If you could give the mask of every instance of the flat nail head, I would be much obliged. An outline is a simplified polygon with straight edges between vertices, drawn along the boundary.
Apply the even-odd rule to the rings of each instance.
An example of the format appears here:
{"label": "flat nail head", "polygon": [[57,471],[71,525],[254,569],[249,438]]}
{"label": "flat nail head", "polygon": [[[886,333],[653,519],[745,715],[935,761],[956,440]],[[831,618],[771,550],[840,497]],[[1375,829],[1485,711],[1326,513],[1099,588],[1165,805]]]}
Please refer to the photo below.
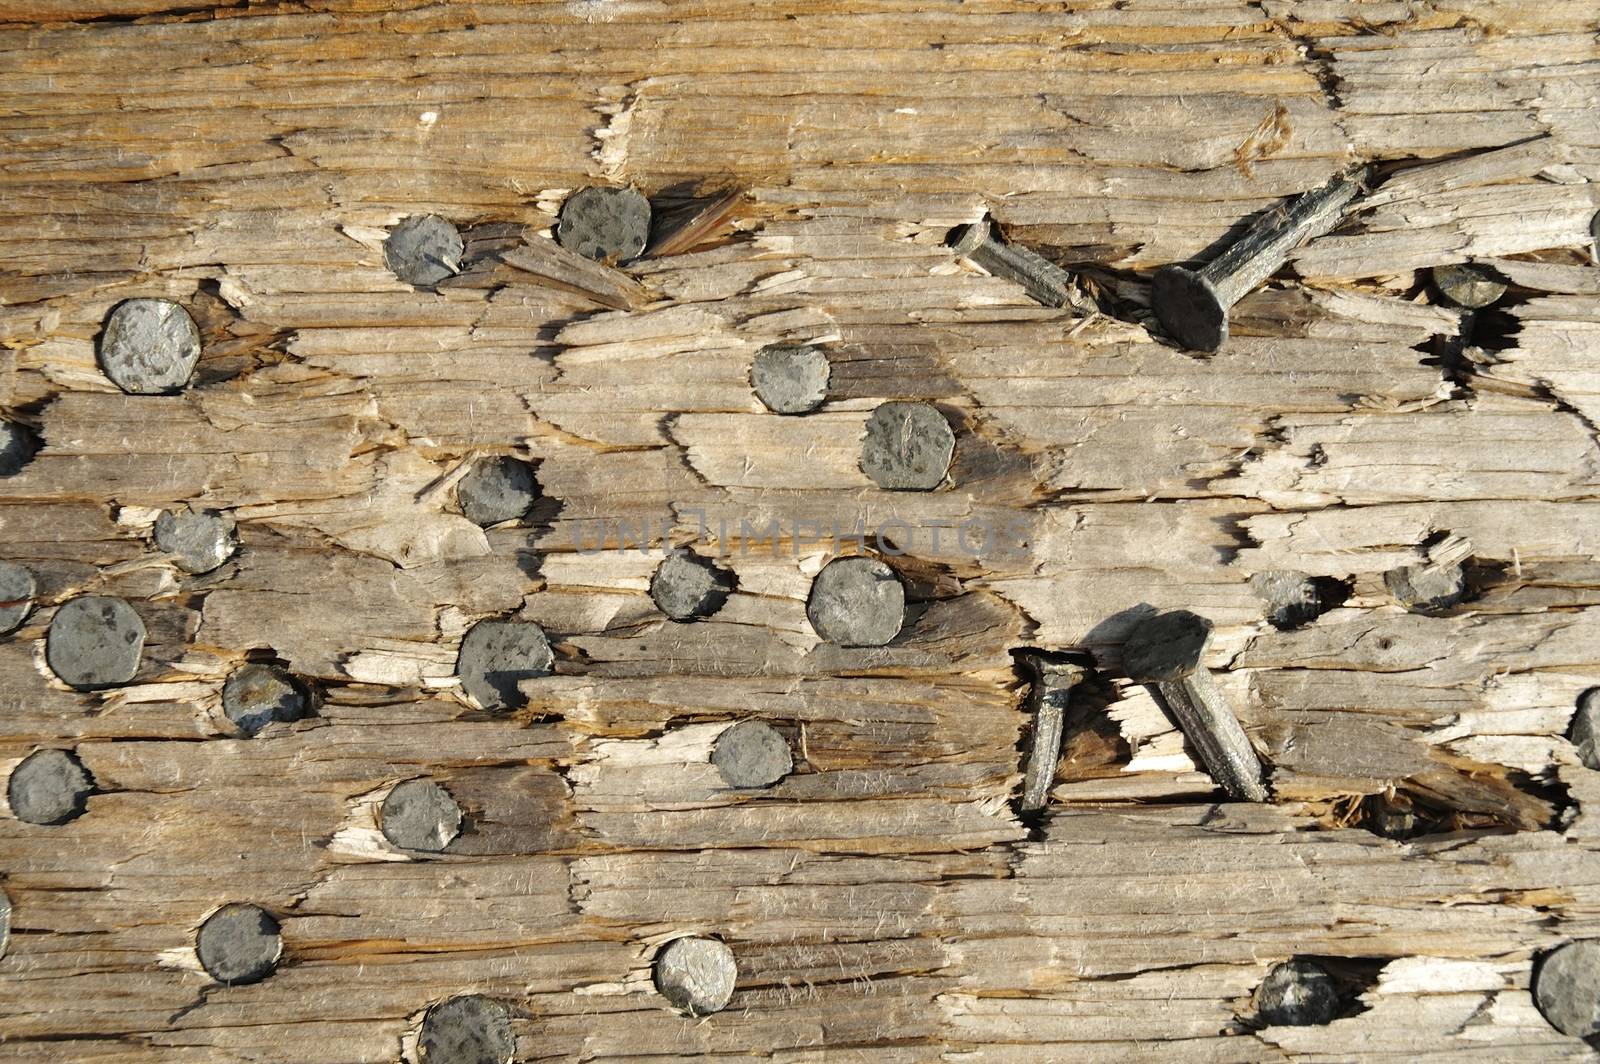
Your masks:
{"label": "flat nail head", "polygon": [[382,803],[380,810],[381,829],[386,839],[398,848],[423,852],[443,852],[459,834],[463,816],[460,807],[445,788],[428,779],[412,779],[397,784]]}
{"label": "flat nail head", "polygon": [[728,785],[735,788],[765,788],[781,780],[793,770],[793,763],[789,745],[783,735],[774,728],[762,721],[742,721],[725,730],[714,743],[711,759]]}
{"label": "flat nail head", "polygon": [[1584,691],[1577,700],[1576,709],[1567,735],[1576,748],[1579,759],[1587,768],[1600,770],[1600,686]]}
{"label": "flat nail head", "polygon": [[680,551],[669,555],[657,568],[650,581],[650,594],[657,607],[672,620],[683,622],[696,620],[713,614],[725,604],[734,584],[731,574],[708,560],[687,552]]}
{"label": "flat nail head", "polygon": [[1600,941],[1571,942],[1546,955],[1538,965],[1534,978],[1534,996],[1540,1011],[1553,1027],[1570,1037],[1587,1038],[1600,1033]]}
{"label": "flat nail head", "polygon": [[1448,608],[1464,601],[1468,593],[1468,586],[1465,570],[1458,562],[1441,565],[1406,565],[1385,572],[1383,578],[1386,587],[1397,602],[1409,611],[1423,614]]}
{"label": "flat nail head", "polygon": [[73,752],[56,749],[42,749],[28,756],[13,769],[8,782],[7,799],[14,815],[26,823],[47,826],[63,825],[85,812],[88,797],[94,792],[94,780]]}
{"label": "flat nail head", "polygon": [[72,599],[58,608],[47,633],[46,657],[49,667],[64,683],[81,690],[90,690],[123,684],[134,678],[140,664],[146,633],[145,625],[136,612],[123,600],[107,596],[87,595]]}
{"label": "flat nail head", "polygon": [[751,366],[751,384],[756,395],[770,411],[780,414],[803,414],[814,410],[822,404],[826,397],[831,375],[831,365],[823,350],[813,345],[775,344],[764,347],[756,355]]}
{"label": "flat nail head", "polygon": [[156,298],[134,298],[118,304],[108,316],[99,339],[99,361],[104,374],[125,393],[145,395],[172,393],[184,387],[190,380],[201,353],[201,341],[198,327],[185,309],[171,300]]}
{"label": "flat nail head", "polygon": [[1336,1018],[1343,1005],[1339,990],[1331,976],[1321,965],[1302,959],[1291,959],[1274,966],[1256,992],[1257,1017],[1266,1026],[1301,1026],[1324,1025]]}
{"label": "flat nail head", "polygon": [[647,245],[651,220],[651,208],[647,198],[631,187],[588,187],[578,191],[566,200],[561,209],[555,234],[561,246],[593,260],[611,263],[624,263],[638,257]]}
{"label": "flat nail head", "polygon": [[886,645],[899,634],[905,619],[905,589],[894,569],[881,562],[867,557],[850,557],[833,560],[819,572],[812,585],[807,606],[808,619],[816,633],[824,640],[844,647],[874,647]]}
{"label": "flat nail head", "polygon": [[477,995],[461,995],[429,1007],[422,1021],[418,1044],[421,1064],[508,1064],[515,1050],[515,1040],[507,1007],[491,999]]}
{"label": "flat nail head", "polygon": [[932,404],[917,402],[888,402],[879,406],[868,419],[860,463],[863,471],[883,490],[928,491],[936,488],[945,480],[953,456],[955,436],[945,416]]}
{"label": "flat nail head", "polygon": [[1158,320],[1166,332],[1188,350],[1217,352],[1229,336],[1228,309],[1211,283],[1195,272],[1176,266],[1168,266],[1158,270],[1153,279],[1151,301]]}
{"label": "flat nail head", "polygon": [[27,427],[12,421],[0,419],[0,477],[15,476],[31,460],[37,451],[37,442],[33,434]]}
{"label": "flat nail head", "polygon": [[539,496],[539,487],[533,467],[530,463],[508,456],[497,456],[478,460],[456,486],[456,496],[464,517],[483,528],[524,517]]}
{"label": "flat nail head", "polygon": [[386,266],[401,280],[416,287],[429,288],[458,273],[464,249],[464,242],[457,226],[436,214],[408,216],[395,225],[385,240],[384,251]]}
{"label": "flat nail head", "polygon": [[282,945],[279,922],[265,910],[253,904],[236,903],[223,906],[202,923],[196,938],[196,952],[202,966],[217,982],[229,985],[241,985],[259,982],[274,972],[282,953]]}
{"label": "flat nail head", "polygon": [[185,510],[163,510],[155,522],[154,537],[157,549],[172,556],[177,567],[190,574],[202,574],[220,567],[238,547],[232,518],[215,510],[190,511]]}
{"label": "flat nail head", "polygon": [[1299,572],[1272,570],[1257,573],[1251,576],[1249,583],[1252,590],[1266,605],[1266,621],[1281,630],[1294,629],[1310,622],[1322,613],[1322,594],[1315,580]]}
{"label": "flat nail head", "polygon": [[1477,309],[1488,306],[1505,294],[1508,286],[1499,280],[1494,271],[1485,266],[1471,262],[1437,266],[1432,268],[1431,275],[1436,290],[1451,303],[1464,308]]}
{"label": "flat nail head", "polygon": [[466,633],[458,654],[457,673],[465,692],[485,710],[498,711],[518,708],[526,701],[516,687],[520,679],[546,676],[552,672],[554,660],[552,648],[543,630],[532,622],[486,620],[478,623]]}
{"label": "flat nail head", "polygon": [[1128,635],[1123,651],[1125,674],[1135,682],[1145,684],[1181,681],[1199,669],[1202,657],[1211,640],[1213,628],[1212,622],[1189,611],[1179,610],[1158,614],[1139,622]]}
{"label": "flat nail head", "polygon": [[655,987],[674,1007],[695,1016],[712,1014],[725,1008],[732,996],[737,978],[737,967],[732,950],[718,939],[703,937],[685,937],[668,942],[656,955],[653,972]]}
{"label": "flat nail head", "polygon": [[299,683],[281,669],[252,662],[237,669],[225,681],[222,694],[223,714],[247,737],[253,737],[271,723],[297,721],[305,715],[308,701],[306,693]]}
{"label": "flat nail head", "polygon": [[991,222],[983,220],[959,227],[950,234],[947,244],[957,256],[965,257],[994,238]]}
{"label": "flat nail head", "polygon": [[0,561],[0,634],[6,634],[18,628],[31,611],[33,597],[36,593],[36,585],[31,571],[22,565],[7,561]]}

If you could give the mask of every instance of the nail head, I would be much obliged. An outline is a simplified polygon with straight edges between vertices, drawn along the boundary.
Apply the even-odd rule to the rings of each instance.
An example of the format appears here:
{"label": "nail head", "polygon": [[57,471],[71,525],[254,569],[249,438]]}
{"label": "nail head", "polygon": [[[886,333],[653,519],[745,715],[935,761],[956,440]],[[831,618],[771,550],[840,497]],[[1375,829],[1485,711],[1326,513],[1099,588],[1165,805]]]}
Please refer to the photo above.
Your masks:
{"label": "nail head", "polygon": [[455,224],[437,215],[410,215],[394,226],[385,241],[384,252],[387,266],[399,279],[416,287],[431,287],[459,272],[465,242]]}
{"label": "nail head", "polygon": [[13,769],[7,786],[7,800],[16,818],[35,825],[52,826],[64,824],[76,818],[86,810],[87,800],[94,790],[94,780],[74,752],[55,749],[41,749],[28,756]]}
{"label": "nail head", "polygon": [[183,387],[189,382],[201,353],[201,340],[197,325],[185,309],[173,301],[159,298],[134,298],[118,304],[108,316],[100,337],[99,356],[102,369],[108,378],[126,393],[145,395],[170,393]]}
{"label": "nail head", "polygon": [[953,456],[955,436],[945,416],[929,403],[896,401],[881,404],[868,419],[861,454],[861,468],[881,489],[923,491],[936,489],[945,479]]}
{"label": "nail head", "polygon": [[824,567],[813,581],[806,610],[812,627],[821,638],[838,645],[849,647],[874,647],[886,645],[899,634],[905,620],[905,591],[898,574],[889,566],[873,558],[852,557],[833,560]]}
{"label": "nail head", "polygon": [[128,683],[138,671],[147,630],[138,614],[123,600],[107,596],[87,595],[72,599],[58,608],[47,633],[46,657],[49,667],[63,682],[78,689],[88,690]]}
{"label": "nail head", "polygon": [[630,187],[587,187],[575,193],[562,205],[556,229],[556,239],[561,246],[591,259],[611,263],[626,262],[640,256],[650,235],[651,205],[642,194]]}
{"label": "nail head", "polygon": [[23,565],[7,561],[0,561],[0,634],[8,633],[16,629],[25,620],[32,608],[32,599],[36,592],[36,586],[32,572]]}
{"label": "nail head", "polygon": [[803,414],[817,409],[825,400],[831,374],[831,365],[824,351],[813,345],[774,344],[764,347],[756,355],[751,366],[751,383],[756,395],[770,411],[780,414]]}
{"label": "nail head", "polygon": [[478,623],[465,634],[458,656],[457,674],[465,691],[485,710],[506,710],[520,707],[526,701],[516,687],[519,680],[549,675],[553,668],[553,650],[541,627],[531,622],[485,620]]}
{"label": "nail head", "polygon": [[957,256],[966,257],[993,238],[992,224],[988,221],[984,220],[958,227],[947,236],[947,244]]}
{"label": "nail head", "polygon": [[1446,609],[1465,600],[1469,591],[1465,569],[1458,562],[1440,565],[1422,564],[1401,566],[1384,573],[1384,583],[1397,602],[1411,612],[1424,613]]}
{"label": "nail head", "polygon": [[1600,941],[1571,942],[1546,955],[1538,965],[1534,978],[1534,995],[1541,1013],[1557,1030],[1574,1037],[1587,1038],[1600,1033]]}
{"label": "nail head", "polygon": [[1600,686],[1586,690],[1579,696],[1569,730],[1569,738],[1576,748],[1579,759],[1587,768],[1600,770]]}
{"label": "nail head", "polygon": [[1336,1018],[1342,1007],[1341,995],[1332,977],[1321,965],[1311,961],[1296,958],[1279,963],[1269,972],[1256,993],[1257,1017],[1267,1026],[1301,1026],[1324,1025]]}
{"label": "nail head", "polygon": [[421,1064],[508,1064],[516,1047],[507,1008],[496,1001],[477,995],[461,995],[436,1004],[428,1009],[422,1021],[418,1044]]}
{"label": "nail head", "polygon": [[1249,582],[1252,590],[1266,605],[1266,620],[1275,628],[1286,630],[1297,628],[1315,619],[1322,611],[1321,592],[1315,580],[1302,573],[1290,571],[1264,571],[1252,575]]}
{"label": "nail head", "polygon": [[308,700],[305,690],[283,670],[265,664],[251,663],[243,666],[233,672],[224,683],[222,695],[224,714],[247,737],[254,736],[271,723],[297,721],[305,715]]}
{"label": "nail head", "polygon": [[241,985],[259,982],[274,972],[282,953],[280,926],[276,918],[257,905],[244,903],[233,903],[224,906],[211,915],[201,926],[196,938],[196,952],[202,966],[216,981],[229,985]]}
{"label": "nail head", "polygon": [[1139,622],[1128,634],[1123,651],[1124,672],[1134,682],[1147,684],[1180,681],[1199,669],[1202,656],[1211,641],[1213,626],[1211,621],[1185,609],[1158,614]]}
{"label": "nail head", "polygon": [[391,843],[402,849],[426,852],[443,852],[458,835],[463,819],[462,810],[447,790],[430,779],[414,779],[401,782],[393,788],[383,802],[380,811],[381,830]]}
{"label": "nail head", "polygon": [[1228,310],[1214,286],[1199,274],[1181,267],[1169,266],[1158,270],[1153,279],[1151,298],[1152,306],[1163,329],[1187,350],[1216,352],[1226,341],[1229,335]]}
{"label": "nail head", "polygon": [[155,522],[154,537],[157,548],[172,556],[179,569],[191,574],[202,574],[218,568],[232,555],[237,546],[233,518],[214,510],[163,510]]}
{"label": "nail head", "polygon": [[1499,280],[1497,274],[1490,268],[1477,263],[1465,262],[1432,267],[1431,274],[1435,289],[1451,303],[1464,308],[1477,309],[1488,306],[1503,296],[1507,290],[1507,285]]}
{"label": "nail head", "polygon": [[13,421],[0,419],[0,476],[8,477],[16,475],[31,461],[37,450],[37,443],[31,431],[25,426]]}
{"label": "nail head", "polygon": [[789,744],[782,734],[765,722],[752,720],[737,723],[723,732],[714,743],[711,760],[729,786],[737,788],[765,788],[781,780],[793,770],[793,762]]}
{"label": "nail head", "polygon": [[539,486],[532,466],[527,462],[507,456],[479,459],[457,485],[456,494],[464,516],[476,524],[484,527],[523,518],[539,496]]}
{"label": "nail head", "polygon": [[650,584],[650,594],[657,607],[673,621],[690,621],[713,614],[725,603],[733,584],[731,575],[711,562],[687,552],[677,552],[664,559],[653,574]]}
{"label": "nail head", "polygon": [[654,965],[654,983],[658,990],[674,1007],[695,1016],[712,1014],[725,1008],[732,996],[737,978],[737,967],[732,950],[720,940],[706,937],[684,937],[669,942],[657,953]]}

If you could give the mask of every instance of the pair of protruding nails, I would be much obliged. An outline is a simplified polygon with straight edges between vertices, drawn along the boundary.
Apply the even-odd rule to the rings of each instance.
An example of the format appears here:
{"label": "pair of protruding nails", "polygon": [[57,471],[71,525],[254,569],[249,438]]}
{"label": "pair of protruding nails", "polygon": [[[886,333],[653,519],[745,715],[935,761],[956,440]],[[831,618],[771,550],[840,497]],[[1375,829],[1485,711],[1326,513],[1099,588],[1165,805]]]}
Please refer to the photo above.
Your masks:
{"label": "pair of protruding nails", "polygon": [[[1232,799],[1259,802],[1268,800],[1263,768],[1240,723],[1208,669],[1201,665],[1201,658],[1212,637],[1212,622],[1191,612],[1179,610],[1155,615],[1139,623],[1130,633],[1123,649],[1124,672],[1135,682],[1154,686],[1214,779]],[[1036,653],[1024,657],[1034,676],[1029,707],[1034,718],[1033,737],[1025,772],[1021,811],[1030,813],[1045,807],[1059,760],[1065,714],[1071,690],[1084,677],[1082,666],[1057,661]]]}

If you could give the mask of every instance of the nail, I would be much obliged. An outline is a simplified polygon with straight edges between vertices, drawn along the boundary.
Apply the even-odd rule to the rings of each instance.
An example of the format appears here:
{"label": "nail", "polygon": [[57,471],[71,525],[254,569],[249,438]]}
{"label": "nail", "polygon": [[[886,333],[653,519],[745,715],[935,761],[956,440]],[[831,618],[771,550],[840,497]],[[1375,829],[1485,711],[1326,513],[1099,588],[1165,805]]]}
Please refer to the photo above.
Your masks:
{"label": "nail", "polygon": [[279,922],[261,907],[251,904],[235,903],[222,906],[203,923],[196,937],[196,953],[203,968],[218,982],[229,985],[241,985],[259,982],[274,972],[282,953],[282,945]]}
{"label": "nail", "polygon": [[944,481],[952,461],[955,442],[954,433],[944,415],[932,404],[917,402],[887,402],[877,407],[867,421],[860,462],[861,469],[883,490],[927,491],[935,489]]}
{"label": "nail", "polygon": [[165,510],[157,517],[154,527],[154,540],[158,549],[172,556],[177,567],[190,574],[202,574],[219,568],[238,548],[233,518],[215,510]]}
{"label": "nail", "polygon": [[458,273],[464,250],[464,243],[461,233],[453,223],[437,215],[411,215],[396,224],[385,240],[384,250],[386,266],[401,280],[416,287],[432,287]]}
{"label": "nail", "polygon": [[385,838],[394,845],[402,849],[424,852],[443,852],[459,834],[463,818],[461,809],[449,792],[437,783],[427,779],[412,779],[396,784],[380,807],[380,826]]}
{"label": "nail", "polygon": [[464,517],[483,528],[507,521],[518,520],[525,516],[539,496],[540,490],[532,464],[510,456],[498,456],[479,459],[456,486],[456,496]]}
{"label": "nail", "polygon": [[305,689],[285,671],[268,665],[252,663],[243,666],[233,672],[223,684],[222,699],[224,714],[245,737],[252,737],[273,722],[293,722],[305,716],[308,700]]}
{"label": "nail", "polygon": [[16,476],[31,460],[38,450],[38,442],[33,432],[25,426],[12,421],[0,419],[0,477]]}
{"label": "nail", "polygon": [[647,245],[651,222],[651,208],[647,198],[631,187],[587,187],[571,195],[562,206],[555,232],[556,240],[561,246],[593,260],[614,264],[627,262],[638,257]]}
{"label": "nail", "polygon": [[7,800],[14,815],[26,823],[50,826],[65,824],[85,812],[88,797],[94,792],[94,779],[73,752],[56,749],[42,749],[28,756],[13,769],[7,787]]}
{"label": "nail", "polygon": [[21,564],[0,560],[0,634],[6,634],[18,628],[29,614],[32,606],[32,599],[36,592],[36,585],[31,571]]}
{"label": "nail", "polygon": [[1032,736],[1026,764],[1021,810],[1029,813],[1043,808],[1049,803],[1049,792],[1059,763],[1064,721],[1071,689],[1081,681],[1085,672],[1081,666],[1049,660],[1036,653],[1029,653],[1022,658],[1032,673],[1028,710],[1033,719]]}
{"label": "nail", "polygon": [[764,788],[776,783],[792,771],[793,763],[789,745],[783,735],[765,722],[751,720],[735,724],[721,733],[713,745],[711,760],[729,786],[737,788]]}
{"label": "nail", "polygon": [[709,561],[686,551],[679,551],[670,555],[658,566],[650,582],[650,594],[657,607],[672,620],[683,622],[696,620],[714,613],[724,605],[735,584],[733,574]]}
{"label": "nail", "polygon": [[1534,996],[1540,1011],[1552,1026],[1568,1036],[1587,1038],[1600,1033],[1600,1003],[1594,989],[1600,983],[1600,941],[1589,940],[1570,943],[1551,952],[1538,963],[1534,978]]}
{"label": "nail", "polygon": [[831,375],[831,365],[823,350],[813,345],[775,344],[762,348],[753,359],[751,369],[751,384],[757,396],[770,411],[781,414],[804,414],[816,409],[825,400]]}
{"label": "nail", "polygon": [[720,940],[707,937],[685,937],[668,942],[656,955],[653,971],[655,987],[676,1008],[697,1016],[715,1013],[725,1008],[732,996],[737,978],[737,967],[732,950]]}
{"label": "nail", "polygon": [[1427,560],[1424,564],[1404,565],[1383,573],[1384,584],[1397,602],[1412,612],[1424,614],[1449,608],[1465,600],[1469,592],[1467,576],[1462,561],[1471,556],[1472,544],[1465,537],[1452,533],[1439,542],[1424,548]]}
{"label": "nail", "polygon": [[188,384],[201,353],[201,340],[197,325],[185,309],[171,300],[156,298],[135,298],[119,303],[108,316],[99,339],[99,361],[104,374],[125,393],[143,395],[175,392]]}
{"label": "nail", "polygon": [[991,274],[1020,284],[1031,298],[1043,305],[1055,308],[1070,306],[1082,314],[1094,310],[1092,303],[1078,291],[1073,275],[1037,253],[1025,247],[1006,243],[995,233],[991,221],[985,219],[956,229],[946,244],[959,256],[967,258]]}
{"label": "nail", "polygon": [[1157,317],[1166,332],[1190,350],[1216,351],[1228,338],[1228,312],[1232,305],[1278,270],[1301,242],[1332,230],[1344,216],[1346,207],[1362,188],[1368,169],[1360,168],[1337,176],[1321,188],[1300,195],[1291,203],[1281,203],[1261,215],[1237,241],[1198,271],[1173,265],[1158,270],[1153,280],[1152,303]]}
{"label": "nail", "polygon": [[419,1034],[418,1047],[422,1064],[479,1064],[490,1061],[499,1063],[510,1061],[516,1047],[507,1007],[496,1001],[479,995],[460,995],[434,1005],[425,1013]]}
{"label": "nail", "polygon": [[1580,760],[1587,768],[1600,770],[1600,686],[1584,691],[1577,700],[1575,713],[1569,726],[1568,737],[1575,747]]}
{"label": "nail", "polygon": [[458,655],[457,672],[465,692],[484,710],[497,711],[519,708],[526,701],[516,686],[520,679],[548,676],[553,670],[553,651],[546,635],[536,623],[486,620],[478,623],[464,635]]}
{"label": "nail", "polygon": [[1507,285],[1498,279],[1498,275],[1491,268],[1475,263],[1467,262],[1433,267],[1431,271],[1432,282],[1439,293],[1450,302],[1462,308],[1477,309],[1489,306],[1506,293]]}
{"label": "nail", "polygon": [[1257,1018],[1265,1026],[1298,1026],[1327,1025],[1342,1011],[1343,1003],[1338,986],[1324,967],[1312,961],[1296,958],[1282,962],[1272,968],[1256,992]]}
{"label": "nail", "polygon": [[47,633],[46,660],[52,671],[66,684],[84,691],[127,683],[134,677],[140,664],[146,633],[145,625],[137,613],[123,600],[106,596],[88,595],[74,598],[58,608]]}
{"label": "nail", "polygon": [[826,565],[813,581],[808,599],[807,614],[812,627],[822,639],[843,647],[874,647],[886,645],[899,634],[905,619],[905,594],[903,585],[895,571],[884,563],[868,557],[849,557],[834,560]]}
{"label": "nail", "polygon": [[1188,611],[1179,610],[1156,615],[1139,623],[1128,636],[1124,650],[1125,673],[1136,682],[1155,686],[1210,773],[1230,797],[1258,802],[1268,800],[1260,760],[1209,671],[1199,664],[1212,637],[1212,622]]}

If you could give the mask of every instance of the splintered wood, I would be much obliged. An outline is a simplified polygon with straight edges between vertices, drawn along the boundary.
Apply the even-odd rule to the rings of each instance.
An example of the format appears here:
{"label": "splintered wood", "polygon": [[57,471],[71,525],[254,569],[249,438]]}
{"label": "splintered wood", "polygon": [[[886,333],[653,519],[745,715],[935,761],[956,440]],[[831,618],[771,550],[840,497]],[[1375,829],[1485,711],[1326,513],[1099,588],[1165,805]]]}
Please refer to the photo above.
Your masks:
{"label": "splintered wood", "polygon": [[[438,1062],[449,1015],[508,1022],[513,1059],[927,1062],[1593,1059],[1589,1046],[1548,1023],[1531,994],[1537,957],[1600,932],[1600,781],[1566,737],[1577,698],[1600,683],[1600,283],[1591,223],[1600,207],[1600,54],[1592,0],[1150,4],[702,3],[172,5],[170,0],[0,0],[0,408],[39,448],[0,488],[0,556],[34,574],[31,613],[0,644],[0,773],[42,748],[73,750],[95,783],[82,816],[49,826],[0,815],[0,883],[11,906],[0,974],[0,1060],[108,1064]],[[1201,358],[1160,337],[1148,296],[1155,268],[1209,259],[1265,208],[1362,162],[1375,165],[1372,195],[1231,309],[1229,342]],[[1216,623],[1205,664],[1269,771],[1269,803],[1228,803],[1151,691],[1124,678],[1120,645],[1137,620],[1175,608]],[[101,372],[95,346],[110,308],[133,297],[173,299],[195,319],[204,349],[190,386],[173,395],[126,395]],[[836,554],[865,552],[891,563],[906,591],[906,626],[887,646],[854,648],[821,641],[806,614],[812,579]],[[137,675],[103,691],[69,689],[45,660],[51,618],[84,593],[125,598],[147,629]],[[931,492],[881,491],[860,465],[868,416],[885,401],[935,403],[957,438],[945,485]],[[462,636],[484,618],[537,621],[555,646],[552,674],[507,682],[526,704],[506,715],[474,706],[455,672]],[[562,203],[586,185],[638,187],[659,222],[645,258],[619,267],[586,259],[551,239]],[[1094,657],[1063,715],[1062,757],[1038,819],[1018,809],[1030,731],[1023,649]],[[949,250],[951,230],[989,217],[1001,235],[1071,271],[1098,313],[1054,311]],[[195,950],[199,926],[231,902],[260,906],[282,929],[276,971],[248,986],[218,983]],[[698,1018],[674,1008],[651,973],[659,948],[689,935],[722,940],[738,967],[727,1008]],[[751,359],[771,344],[816,344],[832,362],[825,404],[806,415],[772,414],[751,391]],[[1322,965],[1346,997],[1331,1024],[1265,1026],[1252,998],[1269,969],[1294,956]],[[482,528],[461,513],[455,491],[476,460],[500,454],[532,463],[543,495],[523,519]],[[463,269],[431,290],[402,283],[385,265],[385,238],[400,219],[430,213],[460,228]],[[221,705],[224,680],[250,660],[306,684],[307,714],[243,738]],[[727,600],[707,618],[677,624],[651,600],[652,574],[674,546],[715,558],[730,573]],[[381,828],[385,799],[413,778],[440,784],[464,818],[442,854],[399,849]],[[218,569],[192,576],[153,543],[159,513],[194,506],[232,517],[240,549]],[[731,787],[711,758],[720,735],[743,720],[766,721],[789,746],[794,770],[769,787]],[[1473,260],[1510,285],[1494,306],[1464,314],[1430,287],[1430,267]],[[1466,601],[1402,608],[1385,573],[1459,565]],[[1279,630],[1273,588],[1302,588],[1305,623]]]}

